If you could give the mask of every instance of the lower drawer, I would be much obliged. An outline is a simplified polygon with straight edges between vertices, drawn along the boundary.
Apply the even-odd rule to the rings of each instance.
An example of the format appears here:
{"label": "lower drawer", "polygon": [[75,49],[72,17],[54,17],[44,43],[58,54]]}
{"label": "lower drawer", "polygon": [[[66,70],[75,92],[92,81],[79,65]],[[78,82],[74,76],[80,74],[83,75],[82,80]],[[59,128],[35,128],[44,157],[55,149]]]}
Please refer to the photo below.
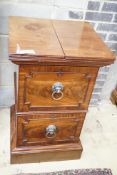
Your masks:
{"label": "lower drawer", "polygon": [[79,137],[82,127],[85,115],[85,113],[81,113],[77,114],[44,114],[25,116],[18,116],[17,119],[17,144],[18,146],[22,146],[45,145],[63,143],[74,142],[78,141]]}

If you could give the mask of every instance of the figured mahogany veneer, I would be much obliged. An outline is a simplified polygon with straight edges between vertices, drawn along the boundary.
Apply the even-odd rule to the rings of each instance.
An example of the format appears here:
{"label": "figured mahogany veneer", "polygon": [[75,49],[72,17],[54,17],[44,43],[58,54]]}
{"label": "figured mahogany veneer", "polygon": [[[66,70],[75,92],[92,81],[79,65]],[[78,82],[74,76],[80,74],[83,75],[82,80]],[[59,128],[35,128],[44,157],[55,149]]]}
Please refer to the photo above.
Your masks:
{"label": "figured mahogany veneer", "polygon": [[[55,145],[61,143],[68,143],[77,142],[79,139],[79,137],[83,123],[84,119],[85,113],[80,113],[78,114],[41,114],[37,115],[21,116],[17,116],[18,119],[17,120],[18,125],[17,129],[18,133],[18,137],[17,144],[20,146],[39,145],[43,146],[48,145]],[[55,125],[57,129],[56,131],[56,135],[53,137],[49,137],[49,139],[46,135],[46,129],[50,124],[53,125]]]}
{"label": "figured mahogany veneer", "polygon": [[[41,110],[45,109],[48,110],[61,110],[65,109],[68,110],[72,110],[87,109],[96,77],[97,76],[98,68],[86,67],[79,67],[65,66],[67,67],[59,66],[39,66],[21,65],[19,71],[19,84],[18,105],[18,111],[22,111]],[[63,94],[64,92],[64,97],[60,100],[53,100],[52,95],[52,87],[56,82],[60,82],[64,85]]]}
{"label": "figured mahogany veneer", "polygon": [[16,163],[37,162],[44,161],[63,160],[80,158],[83,149],[80,140],[80,135],[85,117],[92,93],[99,68],[106,65],[113,63],[115,58],[113,54],[101,40],[99,36],[95,32],[88,22],[51,20],[47,20],[19,17],[10,17],[9,22],[9,57],[12,62],[19,65],[19,69],[18,76],[14,73],[15,95],[15,104],[11,108],[11,163]]}
{"label": "figured mahogany veneer", "polygon": [[[80,140],[74,143],[67,143],[65,142],[64,144],[58,143],[60,144],[55,144],[55,143],[50,145],[40,146],[19,146],[17,142],[17,127],[16,122],[17,122],[15,117],[18,117],[16,116],[15,105],[11,106],[11,133],[11,163],[15,164],[18,163],[29,163],[47,161],[64,160],[73,159],[77,159],[81,157],[82,150],[83,150]],[[23,133],[18,133],[21,134]]]}

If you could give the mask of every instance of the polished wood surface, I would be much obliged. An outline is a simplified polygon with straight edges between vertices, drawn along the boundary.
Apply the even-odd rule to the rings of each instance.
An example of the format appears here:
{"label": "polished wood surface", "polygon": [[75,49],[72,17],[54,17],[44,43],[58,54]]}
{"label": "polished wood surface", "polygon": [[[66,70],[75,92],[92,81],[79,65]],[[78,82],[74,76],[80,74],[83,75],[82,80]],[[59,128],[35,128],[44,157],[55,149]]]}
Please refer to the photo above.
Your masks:
{"label": "polished wood surface", "polygon": [[24,54],[25,53],[27,49],[27,55],[28,53],[28,49],[30,52],[30,50],[34,51],[35,55],[50,55],[55,56],[64,57],[64,55],[58,40],[57,41],[56,35],[53,28],[52,29],[52,24],[50,20],[40,20],[28,18],[14,17],[10,17],[9,30],[9,36],[10,48],[9,53],[19,54],[21,53],[19,52],[24,50]]}
{"label": "polished wood surface", "polygon": [[11,143],[10,157],[10,161],[12,164],[27,163],[33,163],[47,161],[55,161],[66,160],[79,159],[81,156],[83,149],[79,138],[78,143],[55,144],[54,145],[40,146],[39,145],[33,146],[25,146],[19,147],[17,144],[17,136],[16,138],[17,132],[17,125],[15,125],[16,118],[19,116],[16,116],[15,106],[13,105],[11,108],[11,129],[10,133]]}
{"label": "polished wood surface", "polygon": [[[29,146],[34,145],[43,146],[50,145],[54,145],[62,143],[68,143],[77,142],[79,139],[79,137],[83,123],[84,119],[85,113],[80,113],[78,114],[44,114],[36,115],[22,116],[18,116],[18,121],[17,119],[18,125],[18,131],[17,129],[18,135],[18,140],[17,144],[20,146],[24,146],[28,145]],[[46,130],[49,125],[54,125],[56,128],[55,135],[53,136],[47,137],[46,132]]]}
{"label": "polished wood surface", "polygon": [[[92,28],[89,23],[85,22],[71,21],[47,20],[18,17],[10,17],[9,22],[9,56],[12,62],[19,65],[18,75],[14,74],[14,84],[15,104],[11,108],[11,163],[19,163],[48,161],[73,159],[80,158],[83,149],[80,140],[80,135],[88,108],[99,68],[114,62],[115,57]],[[63,89],[55,90],[57,98],[63,93],[63,97],[58,100],[52,97],[53,87],[56,83],[62,84]]]}
{"label": "polished wood surface", "polygon": [[101,58],[103,62],[104,60],[104,59],[109,61],[110,59],[113,60],[113,56],[114,56],[112,53],[102,41],[101,39],[96,33],[93,29],[93,28],[88,22],[70,21],[60,21],[54,20],[53,23],[55,29],[58,37],[62,46],[65,56],[68,60],[72,58],[75,62],[77,59],[78,58],[82,58],[82,62],[83,61],[87,58],[87,61],[91,59],[92,58],[95,60],[101,61]]}
{"label": "polished wood surface", "polygon": [[47,20],[35,19],[31,18],[17,17],[10,17],[9,24],[9,54],[10,58],[13,62],[18,64],[22,64],[22,60],[23,61],[28,64],[35,64],[33,63],[44,64],[46,63],[51,64],[65,64],[67,65],[72,64],[76,64],[87,65],[91,64],[94,66],[107,65],[111,63],[116,59],[114,55],[107,46],[103,43],[101,39],[95,32],[88,22],[75,21]]}
{"label": "polished wood surface", "polygon": [[16,116],[15,105],[12,105],[10,109],[10,141],[11,147],[10,148],[10,152],[11,154],[12,150],[16,149],[17,145],[16,141],[17,143],[16,139],[17,141],[17,136],[16,123],[16,117],[15,119]]}
{"label": "polished wood surface", "polygon": [[32,153],[30,150],[29,153],[22,152],[14,153],[11,154],[11,163],[14,164],[32,163],[48,162],[53,161],[60,161],[71,160],[80,159],[82,154],[82,146],[79,144],[74,145],[77,147],[72,147],[71,149],[67,150],[66,151],[66,147],[65,149],[64,147],[62,151],[59,150],[58,152],[53,150],[50,151],[52,152],[40,152]]}
{"label": "polished wood surface", "polygon": [[[68,110],[72,110],[87,109],[90,99],[94,85],[96,77],[98,72],[98,68],[86,67],[76,67],[68,66],[64,67],[56,66],[29,66],[23,65],[25,66],[20,66],[19,75],[19,85],[18,106],[18,111],[42,110],[46,109],[47,110],[64,110],[64,109]],[[60,82],[62,83],[64,87],[63,92],[64,95],[62,99],[58,100],[54,100],[52,97],[52,87],[56,82]]]}
{"label": "polished wood surface", "polygon": [[[78,104],[83,102],[86,95],[89,83],[89,78],[87,74],[80,73],[76,73],[72,72],[73,73],[65,72],[56,73],[46,72],[33,72],[30,76],[26,81],[26,97],[28,98],[25,100],[31,103],[31,106],[57,106],[78,106]],[[58,100],[54,100],[52,97],[52,92],[53,94],[52,87],[56,82],[60,82],[63,84],[64,88],[62,91],[64,95],[62,99]],[[49,80],[48,78],[49,75]]]}

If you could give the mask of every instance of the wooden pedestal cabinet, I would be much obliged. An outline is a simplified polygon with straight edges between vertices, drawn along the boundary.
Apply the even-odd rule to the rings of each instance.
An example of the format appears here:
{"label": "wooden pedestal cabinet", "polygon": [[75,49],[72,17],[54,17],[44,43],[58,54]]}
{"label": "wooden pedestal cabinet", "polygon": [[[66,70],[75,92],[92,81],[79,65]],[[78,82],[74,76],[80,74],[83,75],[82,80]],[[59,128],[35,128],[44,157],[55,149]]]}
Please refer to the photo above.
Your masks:
{"label": "wooden pedestal cabinet", "polygon": [[80,158],[83,149],[80,140],[80,135],[85,117],[91,97],[99,67],[108,65],[114,62],[115,57],[95,32],[88,22],[69,21],[51,20],[45,20],[20,17],[9,17],[9,57],[12,62],[18,65],[19,69],[18,74],[14,73],[15,97],[15,103],[11,108],[11,163],[37,162],[44,161],[76,159]]}

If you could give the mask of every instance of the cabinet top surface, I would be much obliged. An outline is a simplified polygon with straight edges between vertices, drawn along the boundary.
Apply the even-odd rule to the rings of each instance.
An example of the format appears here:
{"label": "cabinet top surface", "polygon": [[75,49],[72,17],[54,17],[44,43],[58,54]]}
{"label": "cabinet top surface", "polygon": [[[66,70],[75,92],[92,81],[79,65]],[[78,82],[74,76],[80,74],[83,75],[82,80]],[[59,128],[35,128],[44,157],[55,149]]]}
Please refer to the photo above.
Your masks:
{"label": "cabinet top surface", "polygon": [[11,60],[16,63],[20,62],[20,64],[24,62],[30,63],[35,62],[68,63],[89,63],[94,64],[99,63],[100,66],[107,65],[113,62],[115,58],[115,56],[96,33],[88,22],[73,21],[63,20],[50,20],[22,17],[9,17],[9,55]]}

